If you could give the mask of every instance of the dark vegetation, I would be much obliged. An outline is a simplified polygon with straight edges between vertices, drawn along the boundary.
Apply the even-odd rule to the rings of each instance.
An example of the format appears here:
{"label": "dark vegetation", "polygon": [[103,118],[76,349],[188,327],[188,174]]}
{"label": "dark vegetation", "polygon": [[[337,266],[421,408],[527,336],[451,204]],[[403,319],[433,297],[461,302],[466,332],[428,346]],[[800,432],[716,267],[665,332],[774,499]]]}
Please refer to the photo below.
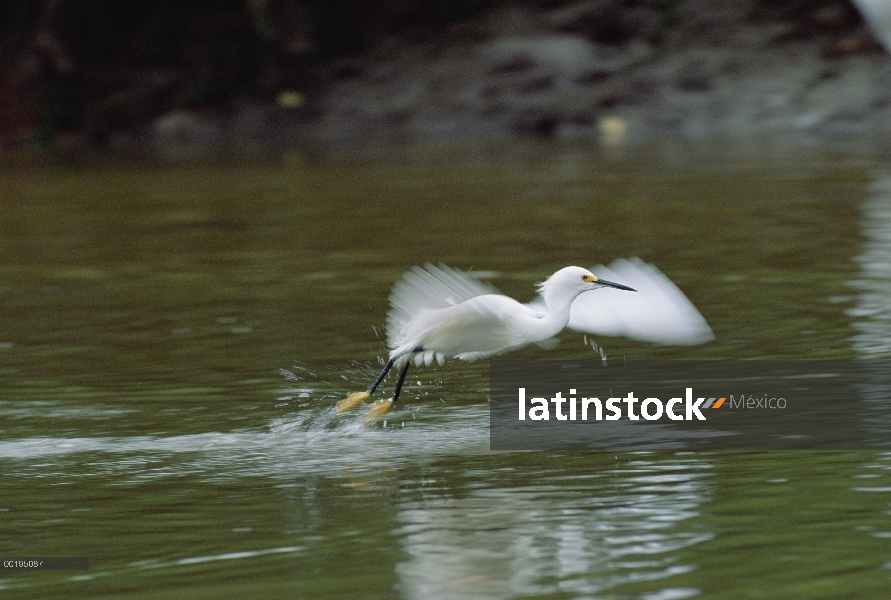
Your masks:
{"label": "dark vegetation", "polygon": [[[553,0],[514,2],[483,0],[6,0],[0,3],[0,147],[33,142],[46,147],[62,132],[75,131],[89,145],[102,146],[113,131],[137,130],[161,115],[176,109],[226,111],[239,102],[274,102],[282,92],[294,91],[308,119],[328,77],[349,77],[351,69],[362,69],[348,58],[361,57],[385,41],[402,45],[439,36],[447,44],[450,36],[464,35],[473,23],[492,11],[518,6],[529,10],[549,10],[572,3]],[[701,3],[704,11],[721,0],[594,0],[588,18],[573,23],[574,32],[600,44],[622,45],[639,36],[657,44],[662,31],[674,26],[674,11],[681,2]],[[787,35],[801,39],[842,33],[860,25],[859,15],[847,0],[751,0],[750,20],[795,22]]]}

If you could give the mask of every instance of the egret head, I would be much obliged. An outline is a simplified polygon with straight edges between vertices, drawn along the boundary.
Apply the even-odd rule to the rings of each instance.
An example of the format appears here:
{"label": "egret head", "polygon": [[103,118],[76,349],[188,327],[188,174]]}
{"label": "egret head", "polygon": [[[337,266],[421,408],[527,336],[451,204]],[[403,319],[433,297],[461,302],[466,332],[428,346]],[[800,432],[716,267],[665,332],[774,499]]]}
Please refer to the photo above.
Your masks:
{"label": "egret head", "polygon": [[539,292],[549,306],[556,298],[564,298],[570,302],[581,293],[603,287],[611,287],[622,290],[635,291],[633,288],[599,278],[588,270],[577,266],[570,266],[559,270],[539,285]]}

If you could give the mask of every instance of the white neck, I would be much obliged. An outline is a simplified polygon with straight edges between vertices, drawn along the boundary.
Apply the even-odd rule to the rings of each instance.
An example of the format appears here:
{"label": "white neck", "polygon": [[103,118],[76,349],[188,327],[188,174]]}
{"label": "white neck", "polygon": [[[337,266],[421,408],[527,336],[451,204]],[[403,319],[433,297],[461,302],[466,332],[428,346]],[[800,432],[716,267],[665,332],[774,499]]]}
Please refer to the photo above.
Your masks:
{"label": "white neck", "polygon": [[545,286],[539,291],[544,300],[547,308],[547,313],[545,317],[541,319],[539,326],[543,339],[554,336],[565,328],[569,321],[571,304],[582,291],[578,291],[570,289],[554,290]]}

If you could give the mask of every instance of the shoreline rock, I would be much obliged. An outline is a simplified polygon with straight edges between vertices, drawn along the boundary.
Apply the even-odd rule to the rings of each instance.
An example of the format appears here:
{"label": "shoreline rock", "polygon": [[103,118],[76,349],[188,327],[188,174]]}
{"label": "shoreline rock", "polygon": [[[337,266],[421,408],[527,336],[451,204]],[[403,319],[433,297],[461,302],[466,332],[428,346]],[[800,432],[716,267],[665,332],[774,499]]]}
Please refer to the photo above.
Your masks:
{"label": "shoreline rock", "polygon": [[[841,1],[772,3],[765,0],[650,1],[627,3],[616,0],[581,0],[550,9],[507,8],[467,23],[454,23],[427,37],[402,32],[378,41],[362,54],[316,64],[306,89],[280,90],[274,98],[237,100],[198,108],[170,107],[139,123],[132,120],[105,136],[105,146],[113,151],[139,151],[173,159],[314,145],[534,138],[591,141],[609,146],[666,141],[768,139],[833,144],[841,140],[886,148],[891,140],[891,59],[850,4]],[[90,145],[91,135],[76,131],[62,136],[68,146]],[[165,78],[154,97],[173,97],[171,77]]]}
{"label": "shoreline rock", "polygon": [[840,136],[883,136],[891,134],[891,55],[886,54],[862,26],[845,36],[819,35],[799,41],[794,24],[749,22],[743,4],[714,2],[724,8],[692,14],[679,9],[684,25],[670,28],[648,41],[645,26],[635,30],[640,34],[619,44],[598,43],[585,35],[583,25],[604,3],[580,2],[553,12],[502,19],[470,39],[457,39],[442,50],[434,41],[408,48],[381,60],[369,60],[359,76],[331,84],[320,103],[322,115],[306,127],[311,138],[334,141],[375,137],[406,140],[440,136],[512,137],[530,135],[561,139],[585,138],[634,142],[678,137],[683,139],[775,135],[830,139]]}

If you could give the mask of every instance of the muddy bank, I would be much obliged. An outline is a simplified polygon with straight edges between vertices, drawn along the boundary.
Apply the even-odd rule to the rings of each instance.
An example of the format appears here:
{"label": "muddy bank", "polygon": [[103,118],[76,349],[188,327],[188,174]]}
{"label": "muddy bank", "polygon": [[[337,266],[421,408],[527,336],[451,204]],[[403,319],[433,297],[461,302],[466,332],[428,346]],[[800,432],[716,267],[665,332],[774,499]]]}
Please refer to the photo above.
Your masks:
{"label": "muddy bank", "polygon": [[[104,108],[63,126],[48,143],[63,148],[95,147],[140,150],[176,157],[220,151],[251,151],[310,143],[377,142],[534,137],[595,140],[607,144],[634,144],[652,141],[757,138],[809,143],[845,141],[884,148],[891,135],[891,59],[848,1],[696,0],[592,0],[566,3],[509,5],[434,27],[407,27],[370,39],[361,51],[315,60],[292,59],[263,67],[265,85],[196,102],[182,101],[189,82],[189,72],[172,68],[109,70],[81,77],[80,95],[89,97],[102,81],[109,91],[94,103]],[[6,137],[6,145],[23,145],[41,119],[31,113],[31,124]],[[43,53],[63,65],[50,48]]]}
{"label": "muddy bank", "polygon": [[487,23],[455,33],[450,41],[432,40],[394,48],[339,79],[335,74],[320,103],[321,115],[306,128],[309,134],[327,139],[373,137],[408,139],[438,137],[538,135],[559,138],[595,138],[612,144],[670,138],[692,139],[779,136],[803,139],[863,138],[879,143],[891,133],[891,59],[848,6],[828,6],[802,20],[784,19],[781,14],[759,14],[753,2],[678,2],[670,16],[650,10],[608,12],[602,2],[580,2],[547,12],[506,11],[493,15]]}

